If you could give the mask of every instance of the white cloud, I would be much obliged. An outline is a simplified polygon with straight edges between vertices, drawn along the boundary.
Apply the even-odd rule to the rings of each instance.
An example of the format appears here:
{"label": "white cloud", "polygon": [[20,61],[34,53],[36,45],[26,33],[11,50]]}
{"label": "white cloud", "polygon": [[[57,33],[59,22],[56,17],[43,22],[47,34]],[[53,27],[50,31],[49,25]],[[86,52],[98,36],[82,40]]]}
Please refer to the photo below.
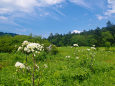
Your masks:
{"label": "white cloud", "polygon": [[19,11],[24,12],[28,12],[32,11],[33,7],[36,6],[37,6],[37,0],[0,0],[0,10],[1,12],[0,13],[11,13],[17,11],[15,12]]}
{"label": "white cloud", "polygon": [[37,4],[40,6],[47,6],[52,5],[59,4],[65,1],[66,0],[38,0],[39,3]]}
{"label": "white cloud", "polygon": [[0,0],[0,14],[10,13],[17,12],[33,12],[35,6],[36,7],[45,7],[46,6],[59,4],[63,2],[64,1],[66,0]]}
{"label": "white cloud", "polygon": [[83,6],[89,8],[89,5],[83,0],[69,0],[69,1],[78,5]]}
{"label": "white cloud", "polygon": [[81,33],[81,31],[75,30],[74,30],[70,33]]}
{"label": "white cloud", "polygon": [[99,21],[100,20],[107,19],[107,18],[112,16],[112,14],[115,14],[115,0],[107,0],[108,5],[107,6],[107,11],[105,11],[103,15],[96,15]]}
{"label": "white cloud", "polygon": [[[26,14],[31,15],[35,15],[33,16],[32,16],[33,18],[36,14],[36,16],[48,16],[51,14],[47,11],[43,9],[45,8],[42,7],[46,7],[55,5],[55,6],[59,5],[66,0],[0,0],[0,21],[6,20],[13,21],[14,21],[15,18],[19,17],[23,18],[21,17],[25,17],[28,15]],[[60,15],[62,15],[61,13]]]}
{"label": "white cloud", "polygon": [[[8,18],[11,16],[17,15],[19,13],[28,13],[32,14],[35,13],[36,10],[35,10],[37,7],[37,10],[41,10],[43,8],[41,7],[46,7],[55,5],[56,7],[57,10],[54,9],[57,13],[64,16],[64,14],[57,9],[58,8],[57,4],[58,5],[62,7],[62,3],[65,2],[70,1],[68,2],[74,3],[78,5],[79,5],[83,6],[88,7],[88,4],[85,3],[84,0],[0,0],[0,15],[1,15],[5,17],[4,15],[6,15],[4,14],[8,15]],[[44,16],[46,15],[48,14],[44,14]]]}
{"label": "white cloud", "polygon": [[96,15],[99,21],[100,20],[107,19],[107,16]]}
{"label": "white cloud", "polygon": [[109,8],[105,13],[105,15],[110,16],[113,14],[115,14],[115,0],[108,0],[108,8]]}

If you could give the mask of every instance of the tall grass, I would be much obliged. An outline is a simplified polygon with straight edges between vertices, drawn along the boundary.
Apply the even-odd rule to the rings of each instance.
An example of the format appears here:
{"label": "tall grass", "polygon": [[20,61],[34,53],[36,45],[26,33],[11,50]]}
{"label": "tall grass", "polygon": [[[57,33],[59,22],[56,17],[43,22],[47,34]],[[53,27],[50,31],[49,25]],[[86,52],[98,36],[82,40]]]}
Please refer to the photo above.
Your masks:
{"label": "tall grass", "polygon": [[[115,85],[115,62],[115,51],[114,53],[115,48],[111,48],[110,51],[105,51],[105,49],[103,48],[99,48],[98,50],[92,51],[93,50],[89,51],[87,49],[91,48],[89,47],[79,47],[75,48],[67,47],[58,47],[58,54],[54,55],[48,54],[41,53],[43,54],[39,57],[40,56],[36,56],[36,64],[39,65],[39,70],[34,73],[36,74],[35,81],[35,85],[38,86],[39,83],[39,86],[111,86]],[[32,85],[31,80],[32,82],[31,75],[31,71],[29,71],[25,69],[18,69],[14,66],[17,61],[24,63],[25,63],[26,57],[26,55],[21,53],[10,53],[12,54],[4,53],[0,53],[0,86],[30,86]],[[29,55],[28,58],[28,65],[30,65],[31,67],[32,61],[32,55]],[[71,56],[68,58],[66,58],[66,56]],[[44,66],[47,65],[47,67]],[[78,57],[80,58],[75,58]]]}

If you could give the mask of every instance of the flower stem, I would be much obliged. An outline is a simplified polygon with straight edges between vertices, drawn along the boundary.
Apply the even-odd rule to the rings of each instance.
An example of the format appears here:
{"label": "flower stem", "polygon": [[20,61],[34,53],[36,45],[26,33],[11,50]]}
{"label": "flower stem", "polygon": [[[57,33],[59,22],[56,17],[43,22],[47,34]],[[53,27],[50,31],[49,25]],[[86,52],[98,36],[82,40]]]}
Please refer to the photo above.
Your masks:
{"label": "flower stem", "polygon": [[34,75],[35,69],[35,65],[34,54],[32,55],[33,59],[33,71],[32,78],[33,86],[35,86],[35,81],[34,83],[35,78]]}

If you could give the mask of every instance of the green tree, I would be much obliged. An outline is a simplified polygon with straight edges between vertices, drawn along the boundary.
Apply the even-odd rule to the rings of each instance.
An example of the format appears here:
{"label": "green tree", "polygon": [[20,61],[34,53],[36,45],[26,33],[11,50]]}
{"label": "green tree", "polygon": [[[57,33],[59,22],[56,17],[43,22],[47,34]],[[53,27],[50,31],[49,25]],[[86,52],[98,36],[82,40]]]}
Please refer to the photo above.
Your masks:
{"label": "green tree", "polygon": [[108,31],[104,32],[102,32],[102,40],[104,45],[105,43],[106,42],[111,42],[109,41],[113,40],[113,38],[112,34]]}

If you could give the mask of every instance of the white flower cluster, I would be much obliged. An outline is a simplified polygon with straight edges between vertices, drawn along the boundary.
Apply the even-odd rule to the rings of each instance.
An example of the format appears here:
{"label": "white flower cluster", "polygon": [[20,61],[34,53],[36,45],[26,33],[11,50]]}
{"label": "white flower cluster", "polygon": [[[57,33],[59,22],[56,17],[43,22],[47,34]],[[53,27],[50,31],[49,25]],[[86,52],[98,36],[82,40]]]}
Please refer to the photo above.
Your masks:
{"label": "white flower cluster", "polygon": [[95,45],[92,45],[91,49],[94,50],[96,50]]}
{"label": "white flower cluster", "polygon": [[90,49],[87,49],[87,51],[90,51]]}
{"label": "white flower cluster", "polygon": [[44,68],[47,68],[48,67],[47,64],[44,64]]}
{"label": "white flower cluster", "polygon": [[[29,70],[32,68],[30,66],[26,66],[22,63],[20,62],[16,62],[15,67],[17,68],[21,68],[22,69],[23,68]],[[35,63],[35,68],[39,70],[39,66],[36,64]]]}
{"label": "white flower cluster", "polygon": [[76,59],[79,59],[79,57],[76,57]]}
{"label": "white flower cluster", "polygon": [[21,68],[25,68],[25,65],[23,63],[17,62],[16,61],[15,67],[23,69]]}
{"label": "white flower cluster", "polygon": [[91,47],[92,50],[96,50],[96,48],[95,47]]}
{"label": "white flower cluster", "polygon": [[70,56],[66,56],[65,58],[70,58]]}
{"label": "white flower cluster", "polygon": [[73,44],[73,47],[79,47],[79,45],[77,44]]}
{"label": "white flower cluster", "polygon": [[25,40],[22,44],[22,46],[18,48],[18,51],[22,51],[21,50],[27,53],[35,52],[36,53],[41,53],[39,52],[44,50],[43,47],[43,46],[38,43],[33,43],[26,41]]}

